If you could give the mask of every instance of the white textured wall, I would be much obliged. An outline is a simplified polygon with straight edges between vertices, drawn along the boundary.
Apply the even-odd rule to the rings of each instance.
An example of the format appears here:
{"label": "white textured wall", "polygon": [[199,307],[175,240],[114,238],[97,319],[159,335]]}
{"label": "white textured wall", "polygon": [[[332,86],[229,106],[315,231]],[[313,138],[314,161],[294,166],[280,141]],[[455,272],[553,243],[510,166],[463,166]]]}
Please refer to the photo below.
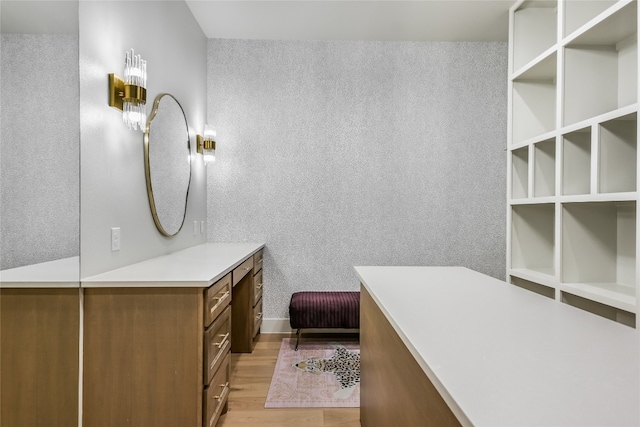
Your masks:
{"label": "white textured wall", "polygon": [[355,290],[359,288],[353,265],[462,265],[499,278],[505,277],[505,159],[507,108],[507,43],[395,42],[326,42],[213,40],[208,41],[208,121],[218,128],[217,162],[208,171],[208,241],[265,241],[265,318],[285,318],[291,293],[300,290]]}
{"label": "white textured wall", "polygon": [[[115,8],[112,1],[81,1],[79,6],[80,32],[81,194],[81,276],[86,277],[205,242],[206,234],[193,235],[192,221],[206,220],[206,176],[200,155],[193,166],[185,225],[176,237],[169,238],[162,236],[155,227],[148,203],[144,169],[143,133],[129,130],[122,124],[122,113],[108,106],[108,72],[122,75],[125,51],[133,48],[146,59],[148,68],[147,111],[150,112],[153,101],[159,93],[168,92],[176,97],[184,109],[190,129],[192,153],[195,153],[195,133],[202,133],[206,115],[206,38],[185,3],[181,1],[128,1]],[[111,227],[120,227],[122,249],[111,253]]]}
{"label": "white textured wall", "polygon": [[0,46],[0,93],[0,270],[74,256],[79,254],[79,127],[78,37],[68,35],[16,34],[2,34]]}

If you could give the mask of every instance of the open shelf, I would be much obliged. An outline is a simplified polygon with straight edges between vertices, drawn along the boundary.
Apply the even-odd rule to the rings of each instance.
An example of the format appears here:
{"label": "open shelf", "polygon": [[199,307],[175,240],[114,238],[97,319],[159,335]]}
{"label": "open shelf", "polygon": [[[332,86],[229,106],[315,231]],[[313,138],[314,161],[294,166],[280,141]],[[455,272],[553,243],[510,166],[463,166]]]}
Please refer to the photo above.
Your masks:
{"label": "open shelf", "polygon": [[583,0],[565,0],[564,5],[565,9],[564,18],[564,36],[568,36],[611,6],[615,4],[617,0],[591,0],[587,1]]}
{"label": "open shelf", "polygon": [[515,276],[510,276],[510,280],[512,284],[544,296],[548,298],[555,299],[555,289],[553,288]]}
{"label": "open shelf", "polygon": [[521,6],[514,12],[513,19],[513,70],[518,70],[545,51],[554,45],[557,41],[557,1],[532,1],[524,1]]}
{"label": "open shelf", "polygon": [[590,194],[591,162],[591,128],[589,127],[563,135],[562,154],[562,193],[566,195]]}
{"label": "open shelf", "polygon": [[631,327],[635,327],[637,314],[605,304],[567,292],[562,292],[562,302],[592,313]]}
{"label": "open shelf", "polygon": [[590,294],[597,295],[610,294],[609,298],[613,300],[630,301],[629,297],[635,299],[636,251],[636,202],[595,202],[593,203],[567,203],[563,205],[562,216],[562,284],[575,284],[576,289],[591,290]]}
{"label": "open shelf", "polygon": [[534,146],[534,197],[542,197],[555,196],[555,190],[556,180],[555,176],[556,160],[556,147],[555,138],[536,143]]}
{"label": "open shelf", "polygon": [[599,167],[599,193],[631,192],[636,191],[637,163],[637,113],[601,123],[599,133],[600,146]]}
{"label": "open shelf", "polygon": [[564,292],[614,307],[628,311],[630,310],[634,311],[635,307],[636,299],[634,291],[630,286],[621,285],[613,283],[563,283],[558,287]]}
{"label": "open shelf", "polygon": [[554,263],[555,205],[549,202],[548,204],[521,205],[512,205],[511,223],[512,227],[511,232],[512,241],[511,248],[511,269],[524,269],[549,275],[553,275],[555,270]]}
{"label": "open shelf", "polygon": [[626,324],[640,328],[640,290],[638,264],[637,206],[640,190],[638,171],[638,108],[639,103],[638,0],[519,0],[510,9],[509,119],[508,140],[509,147],[508,248],[507,279],[514,285]]}
{"label": "open shelf", "polygon": [[[592,26],[577,31],[568,38],[568,46],[614,46],[637,33],[637,2],[634,0],[620,0],[615,2],[610,8],[595,19]],[[581,7],[588,7],[586,4]]]}
{"label": "open shelf", "polygon": [[527,68],[519,71],[519,74],[514,76],[512,84],[512,115],[513,127],[512,140],[514,144],[554,130],[556,126],[556,99],[557,53],[553,52]]}
{"label": "open shelf", "polygon": [[564,53],[565,78],[564,93],[564,125],[569,125],[637,102],[638,59],[637,50],[637,3],[632,2],[576,37],[566,45]]}
{"label": "open shelf", "polygon": [[556,79],[557,71],[557,52],[553,51],[546,55],[543,55],[534,59],[533,62],[527,64],[524,68],[516,70],[512,77],[514,81],[553,81]]}
{"label": "open shelf", "polygon": [[529,151],[528,146],[512,151],[512,199],[528,198],[528,169],[529,157],[528,153]]}
{"label": "open shelf", "polygon": [[556,126],[556,79],[550,79],[548,80],[526,80],[513,82],[512,101],[512,126],[513,130],[512,139],[514,144],[554,130]]}

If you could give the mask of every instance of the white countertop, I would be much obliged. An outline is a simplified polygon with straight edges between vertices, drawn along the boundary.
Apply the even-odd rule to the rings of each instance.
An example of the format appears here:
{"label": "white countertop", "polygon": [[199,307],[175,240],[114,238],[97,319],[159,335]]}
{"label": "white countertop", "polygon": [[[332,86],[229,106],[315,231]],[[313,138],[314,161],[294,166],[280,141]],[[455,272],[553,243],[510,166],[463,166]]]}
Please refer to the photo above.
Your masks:
{"label": "white countertop", "polygon": [[79,273],[80,269],[79,256],[68,258],[3,270],[0,271],[0,288],[77,288],[80,286]]}
{"label": "white countertop", "polygon": [[101,274],[82,279],[82,287],[208,287],[231,271],[249,257],[264,247],[264,243],[207,243],[182,250]]}
{"label": "white countertop", "polygon": [[493,426],[640,426],[640,332],[636,330],[462,267],[354,267],[363,284],[403,341],[463,425]]}

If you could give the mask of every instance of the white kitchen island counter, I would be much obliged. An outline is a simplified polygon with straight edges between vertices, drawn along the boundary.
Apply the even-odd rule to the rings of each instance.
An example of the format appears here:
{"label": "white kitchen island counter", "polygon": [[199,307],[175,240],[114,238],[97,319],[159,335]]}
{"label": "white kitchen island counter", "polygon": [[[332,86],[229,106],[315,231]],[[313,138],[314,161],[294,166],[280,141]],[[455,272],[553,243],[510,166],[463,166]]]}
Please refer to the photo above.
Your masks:
{"label": "white kitchen island counter", "polygon": [[[362,283],[361,347],[362,369],[361,398],[361,421],[363,426],[383,425],[391,420],[400,425],[445,425],[442,419],[431,424],[430,416],[439,410],[419,411],[431,397],[416,395],[416,387],[406,396],[391,384],[403,375],[404,368],[379,354],[396,350],[377,346],[392,339],[378,336],[388,323],[388,331],[395,333],[430,385],[442,397],[444,418],[464,425],[493,426],[640,426],[640,333],[636,330],[462,267],[354,267]],[[393,390],[382,398],[378,397],[385,382]],[[417,381],[415,373],[406,381]]]}

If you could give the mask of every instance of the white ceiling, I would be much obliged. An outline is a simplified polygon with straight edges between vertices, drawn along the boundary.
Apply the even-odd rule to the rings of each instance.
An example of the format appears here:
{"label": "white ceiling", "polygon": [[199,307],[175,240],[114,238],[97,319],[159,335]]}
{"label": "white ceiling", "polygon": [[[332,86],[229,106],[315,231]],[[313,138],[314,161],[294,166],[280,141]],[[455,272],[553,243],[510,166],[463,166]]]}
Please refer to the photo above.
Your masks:
{"label": "white ceiling", "polygon": [[[273,1],[269,0],[185,0],[189,7],[208,38],[271,39],[312,40],[387,40],[506,41],[508,28],[508,10],[515,0],[432,0],[414,1],[392,0],[380,1],[358,0],[330,0],[326,1],[306,0]],[[51,34],[60,33],[77,34],[77,0],[45,1],[24,0],[15,1],[1,0],[0,31],[5,32],[47,33]]]}
{"label": "white ceiling", "polygon": [[50,34],[78,34],[78,0],[24,0],[16,1],[0,0],[0,32],[5,33]]}
{"label": "white ceiling", "polygon": [[385,41],[408,40],[423,41],[506,41],[508,33],[508,11],[514,0],[469,0],[379,1],[357,0],[353,1],[335,0],[325,1],[303,0],[276,1],[264,0],[252,1],[238,0],[185,0],[193,14],[208,38],[322,40],[378,40]]}

